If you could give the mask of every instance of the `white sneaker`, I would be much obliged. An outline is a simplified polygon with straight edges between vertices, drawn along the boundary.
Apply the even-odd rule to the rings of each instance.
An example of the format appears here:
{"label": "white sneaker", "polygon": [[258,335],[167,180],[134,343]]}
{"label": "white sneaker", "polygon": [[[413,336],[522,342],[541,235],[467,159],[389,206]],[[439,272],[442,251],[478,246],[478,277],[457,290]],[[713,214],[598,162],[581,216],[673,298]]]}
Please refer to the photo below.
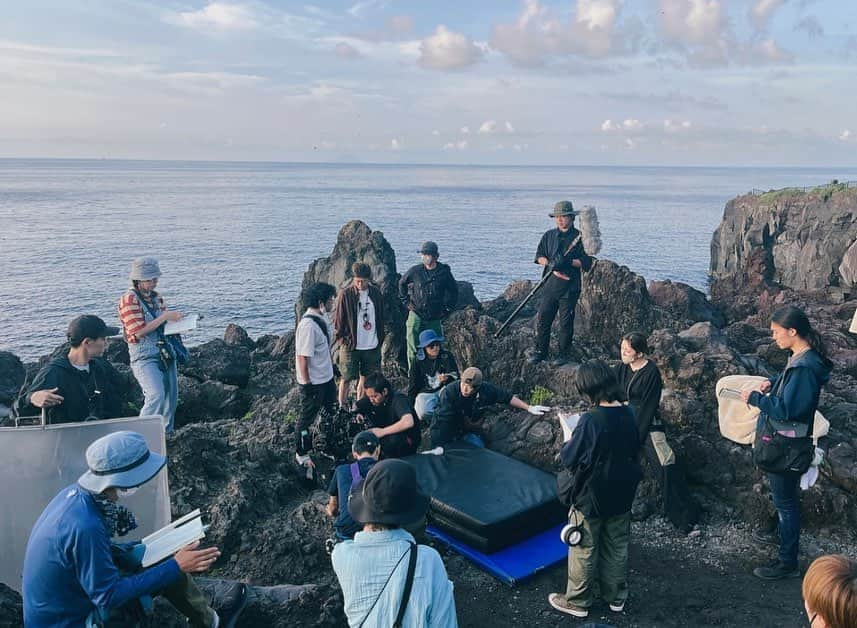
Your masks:
{"label": "white sneaker", "polygon": [[564,594],[558,593],[551,593],[548,597],[549,604],[555,609],[563,613],[579,618],[586,618],[588,615],[588,609],[568,603]]}
{"label": "white sneaker", "polygon": [[610,610],[614,612],[622,612],[625,606],[626,600],[619,601],[613,602],[609,604]]}

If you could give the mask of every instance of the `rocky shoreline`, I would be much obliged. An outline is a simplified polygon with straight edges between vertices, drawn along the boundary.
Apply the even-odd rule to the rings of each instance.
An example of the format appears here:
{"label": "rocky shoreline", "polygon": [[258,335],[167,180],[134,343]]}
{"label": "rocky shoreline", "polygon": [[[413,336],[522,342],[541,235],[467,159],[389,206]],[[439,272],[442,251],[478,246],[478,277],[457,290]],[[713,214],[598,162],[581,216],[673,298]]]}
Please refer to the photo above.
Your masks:
{"label": "rocky shoreline", "polygon": [[[771,374],[784,366],[787,355],[771,343],[767,328],[770,311],[783,302],[801,306],[827,342],[837,367],[822,394],[820,410],[831,422],[830,434],[820,444],[828,451],[818,484],[802,494],[802,557],[856,547],[857,514],[857,337],[848,333],[857,290],[857,190],[833,184],[808,191],[781,191],[731,200],[712,242],[711,297],[682,283],[646,281],[626,267],[601,259],[587,276],[578,309],[575,349],[577,361],[591,357],[618,358],[618,339],[632,329],[646,333],[665,382],[662,412],[694,493],[706,510],[702,522],[686,537],[656,516],[658,490],[648,469],[635,504],[631,603],[626,613],[609,619],[617,626],[730,625],[752,621],[759,625],[793,625],[799,621],[799,586],[778,588],[744,579],[746,563],[766,554],[749,539],[750,526],[770,510],[766,484],[750,459],[750,451],[719,436],[714,384],[724,374]],[[242,328],[230,324],[222,337],[191,349],[192,360],[180,369],[180,398],[175,435],[168,440],[170,490],[174,515],[202,507],[212,525],[208,537],[224,551],[213,577],[242,579],[254,584],[255,597],[239,626],[344,626],[340,595],[322,544],[331,527],[323,511],[324,495],[303,486],[293,469],[291,422],[296,414],[293,333],[251,339]],[[463,282],[458,310],[443,324],[450,348],[462,364],[479,366],[490,380],[507,387],[526,400],[534,397],[565,409],[583,407],[572,386],[573,368],[526,364],[525,354],[533,345],[534,302],[498,341],[493,333],[532,285],[518,280],[497,298],[480,304]],[[444,552],[463,626],[478,626],[491,608],[508,609],[493,625],[557,625],[561,619],[546,611],[546,592],[564,586],[564,568],[554,568],[514,591],[494,582],[459,557]],[[355,220],[342,227],[332,254],[311,264],[303,283],[322,280],[340,286],[352,261],[368,262],[383,292],[392,300],[398,277],[394,253],[382,234]],[[553,472],[561,435],[555,420],[502,410],[487,419],[487,446]],[[7,405],[43,362],[24,364],[9,352],[0,352],[0,404]],[[383,347],[384,370],[403,385],[403,320],[399,314]],[[123,394],[130,411],[141,406],[142,396],[130,372],[125,343],[114,342],[108,356],[123,375]],[[10,589],[0,589],[0,627],[20,625],[20,599]],[[730,610],[698,615],[707,597],[716,595],[718,583],[734,595]],[[686,572],[689,582],[672,582],[675,591],[654,580],[670,564]],[[754,596],[773,595],[768,606],[754,607]],[[680,591],[707,582],[690,600]],[[161,606],[162,626],[176,619]]]}

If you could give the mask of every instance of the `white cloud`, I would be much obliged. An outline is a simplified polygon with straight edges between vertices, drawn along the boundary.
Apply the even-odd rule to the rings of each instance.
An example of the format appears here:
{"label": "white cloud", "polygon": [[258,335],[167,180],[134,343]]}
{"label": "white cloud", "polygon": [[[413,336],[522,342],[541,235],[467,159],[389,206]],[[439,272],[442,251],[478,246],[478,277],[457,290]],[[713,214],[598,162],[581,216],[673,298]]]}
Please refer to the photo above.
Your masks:
{"label": "white cloud", "polygon": [[470,130],[469,126],[464,126],[460,128],[460,133],[465,135],[470,134]]}
{"label": "white cloud", "polygon": [[351,16],[358,18],[361,17],[366,11],[371,10],[377,7],[383,7],[387,5],[388,1],[386,0],[360,0],[351,6],[347,11]]}
{"label": "white cloud", "polygon": [[621,127],[609,119],[606,119],[601,125],[601,131],[605,132],[609,132],[617,130]]}
{"label": "white cloud", "polygon": [[668,41],[691,45],[716,46],[722,42],[726,34],[728,25],[719,0],[659,0],[659,23],[662,33]]}
{"label": "white cloud", "polygon": [[422,40],[420,47],[420,55],[418,62],[423,68],[444,71],[460,70],[476,63],[483,58],[483,51],[464,35],[450,31],[443,25],[439,25],[433,34]]}
{"label": "white cloud", "polygon": [[354,59],[362,56],[360,52],[353,46],[348,43],[340,41],[336,44],[334,49],[337,56],[346,59]]}
{"label": "white cloud", "polygon": [[628,150],[632,150],[636,148],[637,144],[638,143],[634,140],[630,138],[625,138],[625,142],[624,140],[625,145]]}
{"label": "white cloud", "polygon": [[493,134],[497,132],[497,122],[494,120],[488,120],[483,122],[478,131],[478,133],[483,134]]}
{"label": "white cloud", "polygon": [[842,131],[842,132],[839,136],[839,140],[843,142],[847,142],[851,140],[852,140],[853,136],[852,131],[848,129],[846,129]]}
{"label": "white cloud", "polygon": [[440,134],[439,130],[435,129],[436,130],[432,130],[431,134],[433,135],[431,136],[439,136]]}
{"label": "white cloud", "polygon": [[768,26],[771,19],[774,14],[785,2],[785,0],[757,0],[750,9],[749,14],[750,19],[756,29],[760,31],[765,30]]}
{"label": "white cloud", "polygon": [[198,11],[179,12],[172,21],[187,27],[202,30],[245,30],[255,28],[258,24],[251,10],[243,5],[220,2],[213,2]]}
{"label": "white cloud", "polygon": [[505,55],[514,63],[522,65],[539,65],[552,56],[580,55],[596,58],[606,56],[616,51],[616,29],[622,0],[576,0],[574,12],[565,21],[552,11],[542,6],[538,0],[525,0],[522,12],[514,23],[494,25],[490,42],[491,46]]}
{"label": "white cloud", "polygon": [[463,151],[468,149],[469,145],[468,140],[462,140],[454,143],[450,142],[444,145],[443,150],[456,150]]}
{"label": "white cloud", "polygon": [[624,129],[634,131],[643,129],[644,124],[637,119],[627,119],[623,121],[622,125]]}
{"label": "white cloud", "polygon": [[396,138],[392,138],[390,144],[390,148],[395,151],[400,150],[401,146],[401,142]]}
{"label": "white cloud", "polygon": [[777,43],[772,39],[767,39],[760,42],[750,50],[751,53],[750,62],[772,62],[777,63],[793,61],[793,56],[788,52],[779,47]]}
{"label": "white cloud", "polygon": [[506,132],[511,134],[515,132],[515,128],[513,126],[509,121],[505,121],[504,126]]}
{"label": "white cloud", "polygon": [[689,130],[693,124],[687,120],[679,122],[668,119],[663,120],[663,128],[665,132],[673,134],[676,133]]}

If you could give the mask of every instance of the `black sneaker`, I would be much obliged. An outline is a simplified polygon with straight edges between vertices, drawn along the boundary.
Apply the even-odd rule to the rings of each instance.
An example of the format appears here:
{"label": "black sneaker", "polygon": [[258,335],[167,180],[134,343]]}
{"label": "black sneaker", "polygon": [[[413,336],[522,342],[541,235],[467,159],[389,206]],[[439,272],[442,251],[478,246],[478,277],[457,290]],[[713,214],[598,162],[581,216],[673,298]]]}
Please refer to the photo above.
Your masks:
{"label": "black sneaker", "polygon": [[764,580],[777,580],[795,578],[799,578],[801,574],[798,565],[788,565],[777,559],[766,565],[758,567],[753,570],[753,574],[757,577]]}
{"label": "black sneaker", "polygon": [[234,628],[238,618],[247,603],[248,597],[248,590],[246,584],[239,582],[222,581],[215,589],[212,598],[211,606],[215,611],[219,619],[217,624],[218,628]]}

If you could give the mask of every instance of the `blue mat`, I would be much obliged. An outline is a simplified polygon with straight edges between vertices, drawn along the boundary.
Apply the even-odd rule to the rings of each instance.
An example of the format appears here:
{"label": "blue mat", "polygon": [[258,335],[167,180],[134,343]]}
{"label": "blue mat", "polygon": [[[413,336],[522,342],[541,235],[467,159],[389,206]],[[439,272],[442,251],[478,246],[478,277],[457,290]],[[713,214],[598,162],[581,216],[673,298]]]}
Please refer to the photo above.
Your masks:
{"label": "blue mat", "polygon": [[485,554],[469,546],[430,524],[426,529],[427,533],[470,560],[510,586],[514,586],[544,569],[567,559],[569,547],[561,541],[559,534],[564,524],[560,524],[555,527],[492,554]]}

